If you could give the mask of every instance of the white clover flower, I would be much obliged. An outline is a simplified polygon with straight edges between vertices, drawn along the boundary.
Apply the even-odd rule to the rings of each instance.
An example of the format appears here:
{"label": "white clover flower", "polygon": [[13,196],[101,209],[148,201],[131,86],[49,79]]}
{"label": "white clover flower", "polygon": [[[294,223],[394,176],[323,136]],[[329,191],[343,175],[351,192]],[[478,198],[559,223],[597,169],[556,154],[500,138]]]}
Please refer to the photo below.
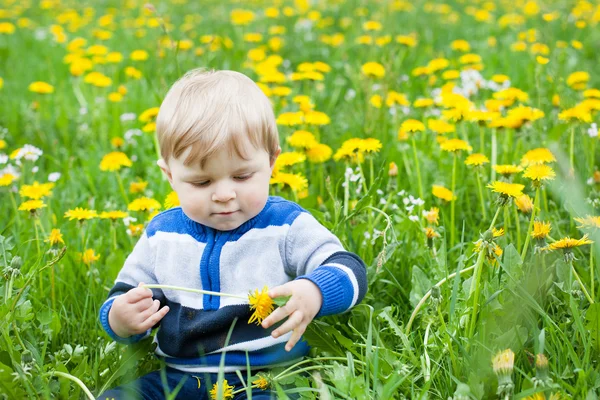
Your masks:
{"label": "white clover flower", "polygon": [[0,166],[1,164],[5,164],[7,163],[9,159],[8,155],[4,154],[0,154]]}
{"label": "white clover flower", "polygon": [[597,137],[598,135],[598,128],[596,123],[592,123],[590,127],[587,131],[587,134],[591,137]]}
{"label": "white clover flower", "polygon": [[137,117],[138,116],[134,113],[125,113],[121,115],[120,116],[120,121],[122,122],[126,122],[135,120]]}
{"label": "white clover flower", "polygon": [[48,181],[51,182],[56,182],[61,177],[61,173],[59,172],[53,172],[48,175]]}

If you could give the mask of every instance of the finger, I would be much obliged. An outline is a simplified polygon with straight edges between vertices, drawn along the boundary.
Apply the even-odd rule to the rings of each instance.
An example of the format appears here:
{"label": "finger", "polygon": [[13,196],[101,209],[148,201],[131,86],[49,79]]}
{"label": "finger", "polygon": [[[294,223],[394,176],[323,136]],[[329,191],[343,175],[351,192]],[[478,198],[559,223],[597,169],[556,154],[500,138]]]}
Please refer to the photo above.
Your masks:
{"label": "finger", "polygon": [[295,329],[293,331],[292,335],[286,344],[285,349],[289,352],[296,344],[300,339],[306,329],[306,325],[302,324]]}
{"label": "finger", "polygon": [[141,300],[145,298],[149,298],[153,295],[151,290],[146,288],[137,287],[127,292],[127,301],[132,304],[136,303]]}
{"label": "finger", "polygon": [[276,338],[285,334],[296,328],[302,321],[304,317],[303,313],[300,311],[296,311],[292,313],[286,322],[272,332],[272,337]]}
{"label": "finger", "polygon": [[154,305],[154,301],[150,298],[145,298],[141,300],[134,304],[135,307],[138,312],[142,312],[150,308]]}
{"label": "finger", "polygon": [[291,296],[292,294],[291,286],[287,284],[284,284],[270,289],[268,293],[271,298],[282,297],[287,296]]}
{"label": "finger", "polygon": [[287,304],[274,310],[268,317],[263,320],[262,325],[263,328],[268,328],[274,324],[282,320],[287,317],[290,313],[289,311],[288,311],[290,308]]}
{"label": "finger", "polygon": [[155,325],[167,314],[169,310],[169,306],[166,306],[161,309],[149,317],[141,324],[140,328],[144,331],[145,331],[151,328]]}
{"label": "finger", "polygon": [[144,310],[140,313],[140,318],[143,322],[144,321],[159,310],[160,306],[160,301],[158,300],[154,300],[151,305]]}

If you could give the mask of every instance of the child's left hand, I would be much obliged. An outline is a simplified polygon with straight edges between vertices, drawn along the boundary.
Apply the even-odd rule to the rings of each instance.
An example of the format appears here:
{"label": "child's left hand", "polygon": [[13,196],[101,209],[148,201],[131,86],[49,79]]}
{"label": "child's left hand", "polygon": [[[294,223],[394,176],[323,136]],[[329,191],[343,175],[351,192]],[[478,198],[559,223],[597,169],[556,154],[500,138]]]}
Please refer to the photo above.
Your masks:
{"label": "child's left hand", "polygon": [[322,305],[322,295],[320,290],[312,281],[305,279],[298,279],[270,289],[268,294],[271,298],[275,298],[285,296],[291,296],[285,305],[276,309],[262,322],[262,327],[267,328],[289,316],[286,322],[272,332],[272,337],[276,338],[293,330],[292,335],[284,348],[289,352],[299,340],[309,324],[318,313]]}

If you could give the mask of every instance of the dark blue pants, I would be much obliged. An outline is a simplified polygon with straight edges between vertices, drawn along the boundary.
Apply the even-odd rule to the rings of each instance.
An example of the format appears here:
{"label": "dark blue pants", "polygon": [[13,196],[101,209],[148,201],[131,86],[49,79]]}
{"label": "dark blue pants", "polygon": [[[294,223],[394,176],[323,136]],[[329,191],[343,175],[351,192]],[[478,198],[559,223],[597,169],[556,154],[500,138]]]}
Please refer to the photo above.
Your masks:
{"label": "dark blue pants", "polygon": [[[162,400],[166,398],[165,391],[161,377],[161,371],[155,371],[141,377],[136,380],[124,385],[116,387],[105,392],[98,397],[98,400]],[[176,399],[187,399],[210,400],[210,391],[217,380],[218,374],[214,373],[208,373],[188,374],[166,366],[165,372],[169,393],[170,393],[179,385],[182,380],[185,380],[178,393]],[[228,380],[228,385],[235,387],[233,391],[243,388],[243,387],[236,373],[224,373],[224,379]],[[275,399],[269,390],[252,389],[252,399],[261,400]],[[235,400],[247,399],[246,391],[234,395]],[[242,376],[246,379],[246,373],[242,371]]]}

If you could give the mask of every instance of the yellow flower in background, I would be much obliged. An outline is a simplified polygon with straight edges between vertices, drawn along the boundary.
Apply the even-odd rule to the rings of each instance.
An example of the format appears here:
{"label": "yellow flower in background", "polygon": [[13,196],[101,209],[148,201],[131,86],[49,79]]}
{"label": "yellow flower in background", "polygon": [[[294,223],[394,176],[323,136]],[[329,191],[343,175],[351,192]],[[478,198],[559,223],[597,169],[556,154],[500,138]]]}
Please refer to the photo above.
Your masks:
{"label": "yellow flower in background", "polygon": [[550,244],[548,247],[549,250],[564,249],[562,250],[568,249],[572,249],[572,248],[593,243],[593,241],[589,240],[588,235],[586,234],[580,239],[575,239],[568,237],[563,238],[555,242]]}
{"label": "yellow flower in background", "polygon": [[590,79],[589,73],[584,71],[578,71],[570,74],[567,78],[567,85],[576,90],[580,89],[584,89]]}
{"label": "yellow flower in background", "polygon": [[28,88],[31,92],[42,94],[50,94],[54,92],[54,86],[48,83],[40,81],[36,81],[36,82],[31,83]]}
{"label": "yellow flower in background", "polygon": [[494,165],[493,167],[496,172],[504,176],[505,177],[509,177],[510,175],[518,173],[523,171],[523,167],[515,165]]}
{"label": "yellow flower in background", "polygon": [[164,202],[164,206],[167,210],[168,209],[179,206],[180,204],[179,198],[176,192],[172,190],[166,197]]}
{"label": "yellow flower in background", "polygon": [[20,188],[19,193],[22,197],[25,197],[36,200],[40,199],[44,197],[52,195],[51,189],[56,185],[52,182],[41,184],[36,181],[31,185],[24,185]]}
{"label": "yellow flower in background", "polygon": [[230,12],[230,20],[233,25],[247,25],[255,19],[255,15],[252,11],[240,9],[235,9]]}
{"label": "yellow flower in background", "polygon": [[16,176],[12,174],[8,173],[3,173],[5,174],[0,175],[0,187],[4,186],[8,186],[13,183],[16,179]]}
{"label": "yellow flower in background", "polygon": [[554,171],[550,166],[543,164],[539,164],[533,165],[527,167],[523,176],[530,179],[534,182],[534,185],[539,185],[542,180],[553,180],[556,175]]}
{"label": "yellow flower in background", "polygon": [[532,238],[537,239],[545,239],[549,234],[552,228],[550,223],[548,222],[538,221],[534,221],[533,231],[531,233]]}
{"label": "yellow flower in background", "polygon": [[107,87],[111,85],[112,83],[112,79],[105,75],[99,72],[89,72],[84,78],[84,82],[92,85],[98,87]]}
{"label": "yellow flower in background", "polygon": [[299,192],[303,190],[308,187],[308,181],[303,175],[299,174],[285,173],[279,172],[270,179],[270,184],[278,184],[281,186],[287,185],[294,192]]}
{"label": "yellow flower in background", "polygon": [[523,195],[522,190],[524,189],[524,185],[499,181],[496,181],[491,184],[487,185],[487,187],[492,189],[492,191],[500,194],[500,198],[504,200],[502,204],[506,204],[506,200],[510,198],[517,198]]}
{"label": "yellow flower in background", "polygon": [[130,53],[130,59],[134,61],[144,61],[148,59],[149,55],[147,51],[143,50],[134,50],[134,51]]}
{"label": "yellow flower in background", "polygon": [[110,219],[114,221],[114,220],[127,218],[128,216],[129,215],[125,212],[121,211],[103,211],[99,216],[100,219]]}
{"label": "yellow flower in background", "polygon": [[90,265],[94,262],[100,259],[100,255],[96,255],[93,249],[88,249],[83,252],[81,256],[84,263],[85,264],[89,266]]}
{"label": "yellow flower in background", "polygon": [[500,352],[495,355],[492,360],[493,368],[494,372],[498,375],[502,374],[507,375],[511,375],[513,371],[514,363],[514,358],[515,354],[511,349],[507,349]]}
{"label": "yellow flower in background", "polygon": [[18,210],[24,211],[28,211],[33,212],[37,210],[48,206],[42,202],[44,201],[38,200],[29,200],[20,204]]}
{"label": "yellow flower in background", "polygon": [[586,108],[580,106],[577,106],[564,110],[558,114],[558,119],[566,121],[579,121],[588,123],[592,123],[592,116],[590,110]]}
{"label": "yellow flower in background", "polygon": [[432,185],[432,194],[436,197],[445,201],[450,202],[454,199],[456,199],[456,197],[451,190],[448,189],[443,186],[439,185]]}
{"label": "yellow flower in background", "polygon": [[381,78],[385,77],[385,69],[382,64],[381,64],[377,62],[368,62],[362,65],[361,69],[362,73],[368,77]]}
{"label": "yellow flower in background", "polygon": [[292,147],[308,149],[315,147],[318,143],[314,135],[310,132],[302,130],[297,130],[290,136],[285,139]]}
{"label": "yellow flower in background", "polygon": [[478,166],[481,166],[490,162],[488,158],[483,154],[479,153],[469,155],[466,159],[465,162],[466,165]]}
{"label": "yellow flower in background", "polygon": [[45,242],[49,242],[51,246],[61,243],[64,244],[63,236],[60,230],[61,229],[52,229],[49,236],[48,237],[45,241]]}
{"label": "yellow flower in background", "polygon": [[592,216],[588,215],[584,218],[574,218],[575,222],[576,220],[580,225],[576,228],[581,229],[585,229],[589,228],[598,229],[600,228],[600,216]]}
{"label": "yellow flower in background", "polygon": [[131,182],[129,187],[129,191],[132,193],[139,193],[143,192],[146,188],[148,184],[148,182],[142,181],[138,181],[136,182]]}
{"label": "yellow flower in background", "polygon": [[112,152],[105,155],[101,161],[100,166],[101,171],[117,171],[124,167],[132,167],[132,162],[126,154],[122,152]]}
{"label": "yellow flower in background", "polygon": [[322,112],[316,111],[307,111],[304,116],[304,120],[307,124],[312,125],[319,125],[317,126],[327,125],[331,123],[330,117],[326,114]]}
{"label": "yellow flower in background", "polygon": [[444,134],[451,133],[455,132],[456,129],[454,124],[448,123],[447,121],[435,119],[428,119],[427,121],[427,125],[429,129],[438,134]]}
{"label": "yellow flower in background", "polygon": [[225,400],[229,400],[233,398],[233,392],[234,386],[228,385],[228,382],[225,378],[222,383],[216,382],[210,392],[211,400],[215,400],[220,399]]}
{"label": "yellow flower in background", "polygon": [[472,147],[465,141],[460,139],[449,139],[440,144],[440,148],[444,151],[455,153],[461,151],[472,151]]}
{"label": "yellow flower in background", "polygon": [[2,89],[4,85],[4,81],[2,77],[0,77],[0,89]]}
{"label": "yellow flower in background", "polygon": [[518,209],[522,212],[526,214],[530,214],[532,210],[534,205],[532,200],[531,197],[526,194],[524,194],[515,199],[515,203]]}
{"label": "yellow flower in background", "polygon": [[408,47],[416,47],[417,43],[417,40],[414,36],[410,35],[397,35],[395,39],[397,43],[401,44]]}
{"label": "yellow flower in background", "polygon": [[268,287],[264,285],[264,288],[260,291],[257,289],[250,293],[248,297],[249,300],[250,310],[255,310],[251,316],[248,321],[248,325],[254,322],[258,325],[260,325],[264,319],[272,313],[274,309],[274,302],[268,294]]}
{"label": "yellow flower in background", "polygon": [[306,150],[306,155],[311,163],[322,163],[328,161],[331,157],[333,152],[331,147],[324,144],[317,144]]}
{"label": "yellow flower in background", "polygon": [[304,115],[302,112],[286,112],[281,114],[277,117],[276,122],[279,125],[285,125],[290,126],[299,125],[303,123]]}
{"label": "yellow flower in background", "polygon": [[84,220],[88,220],[94,218],[98,216],[95,210],[86,209],[77,207],[73,210],[69,210],[65,212],[64,217],[69,219],[71,221],[75,219],[80,222]]}
{"label": "yellow flower in background", "polygon": [[125,68],[125,72],[126,76],[127,76],[134,79],[140,79],[142,76],[142,72],[136,68],[131,66],[129,66]]}
{"label": "yellow flower in background", "polygon": [[280,154],[275,163],[275,169],[287,166],[291,166],[302,162],[306,160],[306,155],[302,153],[296,152],[284,152]]}
{"label": "yellow flower in background", "polygon": [[141,197],[136,199],[129,203],[128,210],[133,211],[147,211],[151,212],[152,211],[161,209],[161,204],[156,200],[152,198],[146,197]]}
{"label": "yellow flower in background", "polygon": [[460,40],[455,40],[451,42],[451,48],[454,50],[459,51],[463,51],[465,52],[470,51],[470,46],[469,42],[465,40],[459,39]]}
{"label": "yellow flower in background", "polygon": [[549,149],[545,148],[536,148],[525,153],[521,160],[521,165],[525,166],[555,162],[556,158]]}
{"label": "yellow flower in background", "polygon": [[15,25],[10,22],[2,21],[4,22],[0,22],[0,35],[5,34],[11,35],[15,32],[16,28]]}
{"label": "yellow flower in background", "polygon": [[404,131],[405,132],[421,132],[425,131],[425,127],[423,123],[421,121],[413,119],[409,119],[404,121],[401,125],[400,130]]}
{"label": "yellow flower in background", "polygon": [[153,107],[144,111],[139,115],[138,120],[141,122],[147,123],[154,119],[158,114],[160,109],[159,107]]}
{"label": "yellow flower in background", "polygon": [[258,378],[252,382],[253,385],[262,390],[266,390],[270,387],[270,383],[268,378],[262,375],[258,375]]}
{"label": "yellow flower in background", "polygon": [[541,56],[537,56],[536,59],[536,60],[539,64],[544,65],[548,64],[549,60],[550,59]]}
{"label": "yellow flower in background", "polygon": [[439,208],[435,207],[433,207],[429,210],[427,210],[423,211],[423,215],[428,222],[428,223],[438,225],[439,223]]}

